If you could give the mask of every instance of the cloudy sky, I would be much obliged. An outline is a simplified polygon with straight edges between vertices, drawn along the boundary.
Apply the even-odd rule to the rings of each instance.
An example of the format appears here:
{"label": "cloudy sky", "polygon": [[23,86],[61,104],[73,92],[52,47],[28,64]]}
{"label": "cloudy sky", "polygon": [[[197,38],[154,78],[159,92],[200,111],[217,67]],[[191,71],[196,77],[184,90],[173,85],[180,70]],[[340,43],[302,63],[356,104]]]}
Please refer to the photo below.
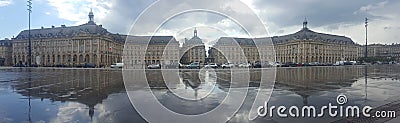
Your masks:
{"label": "cloudy sky", "polygon": [[[128,34],[135,20],[143,16],[141,13],[146,10],[152,10],[151,16],[145,16],[146,20],[141,24],[135,27],[141,29],[140,35],[152,34],[155,31],[147,30],[150,25],[159,25],[160,29],[155,33],[159,35],[174,35],[179,39],[185,37],[189,38],[193,35],[192,31],[196,26],[199,31],[199,36],[207,40],[213,40],[219,36],[225,36],[248,37],[244,32],[260,32],[258,33],[252,33],[250,37],[257,37],[283,35],[293,33],[301,29],[303,20],[306,16],[309,24],[308,27],[312,30],[319,32],[346,36],[351,38],[357,43],[364,43],[365,39],[364,17],[370,18],[369,27],[369,43],[400,43],[400,1],[398,0],[287,0],[241,0],[247,7],[243,7],[236,5],[242,3],[231,2],[235,0],[204,0],[200,1],[182,0],[168,0],[159,6],[154,7],[156,1],[152,0],[33,0],[32,28],[48,27],[64,25],[71,26],[83,24],[88,21],[87,13],[93,8],[96,23],[101,24],[112,33]],[[0,39],[11,38],[17,35],[22,30],[28,29],[27,2],[22,0],[0,0]],[[209,9],[231,15],[239,19],[240,24],[234,19],[214,13],[201,11],[184,13],[172,17],[167,13],[173,13],[183,9]],[[259,20],[249,18],[248,16],[254,13],[261,19],[262,25],[255,23]],[[250,27],[244,31],[240,25],[247,25]],[[157,20],[163,20],[167,20],[160,26]],[[263,33],[264,26],[269,33]]]}

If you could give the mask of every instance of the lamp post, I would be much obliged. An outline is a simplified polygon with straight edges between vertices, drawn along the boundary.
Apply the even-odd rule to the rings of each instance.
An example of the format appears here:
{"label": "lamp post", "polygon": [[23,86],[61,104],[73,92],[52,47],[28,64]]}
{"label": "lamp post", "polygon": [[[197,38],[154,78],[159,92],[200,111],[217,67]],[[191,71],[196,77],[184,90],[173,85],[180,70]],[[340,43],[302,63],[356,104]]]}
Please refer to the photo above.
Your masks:
{"label": "lamp post", "polygon": [[31,67],[32,55],[31,49],[32,51],[31,44],[31,37],[30,22],[30,18],[32,11],[32,1],[30,0],[26,1],[28,2],[28,9],[27,9],[29,14],[28,21],[29,25],[28,34],[28,44],[29,42],[28,47],[28,66]]}
{"label": "lamp post", "polygon": [[368,30],[367,32],[368,22],[368,18],[365,18],[365,30],[366,28],[365,32],[366,30],[365,34],[366,33],[365,37],[366,35],[365,39],[366,37],[365,41],[366,39],[365,46],[365,61],[367,61],[368,55],[368,43],[367,45],[368,37],[367,39],[368,35],[367,36],[368,32],[367,34]]}

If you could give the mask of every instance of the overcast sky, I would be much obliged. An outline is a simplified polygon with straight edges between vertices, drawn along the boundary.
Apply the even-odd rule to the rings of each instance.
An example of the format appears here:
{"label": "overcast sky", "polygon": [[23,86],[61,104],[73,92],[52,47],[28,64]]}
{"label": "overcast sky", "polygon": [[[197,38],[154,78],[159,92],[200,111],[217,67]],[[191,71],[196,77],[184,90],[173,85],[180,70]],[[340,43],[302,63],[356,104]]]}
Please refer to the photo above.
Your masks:
{"label": "overcast sky", "polygon": [[[156,24],[151,20],[170,18],[165,16],[165,13],[181,10],[178,8],[195,9],[199,9],[208,8],[232,15],[242,19],[240,25],[231,19],[214,13],[204,12],[193,12],[175,16],[167,21],[160,28],[156,34],[161,35],[173,35],[180,39],[184,37],[191,38],[194,27],[198,27],[199,36],[207,40],[213,40],[219,36],[225,36],[248,37],[240,27],[241,24],[253,26],[246,31],[262,32],[263,26],[265,26],[269,34],[261,33],[254,33],[251,37],[257,37],[283,35],[293,33],[301,29],[304,18],[307,17],[309,29],[319,32],[346,36],[351,38],[357,43],[364,44],[365,40],[365,36],[364,17],[370,18],[369,27],[369,43],[400,43],[400,0],[240,0],[251,9],[237,7],[235,2],[230,2],[233,0],[198,0],[193,2],[182,0],[167,0],[167,2],[163,2],[162,6],[152,7],[154,11],[151,18],[147,18],[148,23],[140,25],[143,29],[143,33],[152,34],[152,31],[146,32],[148,25]],[[128,34],[133,23],[145,9],[157,2],[153,0],[33,0],[32,28],[59,26],[63,24],[70,26],[79,25],[88,22],[87,14],[92,7],[95,15],[95,22],[102,25],[112,33]],[[9,38],[17,35],[21,31],[27,29],[28,25],[28,20],[26,8],[26,1],[22,0],[0,0],[0,39]],[[264,25],[254,24],[258,20],[248,19],[248,15],[253,12],[259,16]]]}

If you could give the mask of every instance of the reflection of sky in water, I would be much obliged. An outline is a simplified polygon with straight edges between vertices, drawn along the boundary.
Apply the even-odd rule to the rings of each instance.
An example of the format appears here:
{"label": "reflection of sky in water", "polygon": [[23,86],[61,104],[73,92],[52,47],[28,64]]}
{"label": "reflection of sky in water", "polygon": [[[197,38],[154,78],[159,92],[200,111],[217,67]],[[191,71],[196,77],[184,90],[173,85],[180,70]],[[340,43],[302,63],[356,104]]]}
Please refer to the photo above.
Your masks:
{"label": "reflection of sky in water", "polygon": [[[115,71],[94,70],[89,71],[51,70],[36,70],[31,79],[35,82],[30,89],[26,80],[27,73],[22,69],[0,69],[0,122],[25,122],[30,120],[34,122],[137,122],[143,122],[143,120],[130,103],[127,94],[125,93],[119,73]],[[278,69],[277,74],[277,82],[268,105],[300,106],[309,105],[320,107],[329,103],[336,104],[336,96],[339,94],[345,94],[348,98],[348,103],[345,105],[358,105],[360,106],[369,105],[373,107],[377,107],[391,102],[400,100],[399,67],[385,67],[381,66],[368,68],[368,72],[367,87],[365,84],[364,67],[325,67]],[[226,87],[229,87],[229,83],[221,82],[214,82],[216,78],[208,76],[210,78],[199,81],[198,85],[193,85],[197,82],[185,83],[183,80],[175,86],[175,90],[188,97],[195,98],[195,90],[200,101],[183,101],[170,91],[163,89],[152,89],[159,100],[165,106],[177,112],[188,114],[194,114],[203,113],[211,110],[221,102],[226,96]],[[253,87],[249,89],[248,96],[241,109],[229,122],[248,122],[248,111],[256,94],[258,88]],[[257,118],[254,122],[330,122],[340,119],[336,118],[325,117],[320,119],[312,118]],[[46,73],[46,78],[36,77],[42,73]],[[60,76],[64,74],[75,77],[75,80],[70,77]],[[31,99],[29,108],[29,91]],[[140,93],[140,89],[136,92]],[[60,97],[66,95],[68,97]]]}
{"label": "reflection of sky in water", "polygon": [[[117,93],[115,94],[111,94],[108,99],[104,100],[103,103],[96,104],[93,109],[93,114],[90,114],[91,110],[88,106],[81,103],[75,102],[54,102],[47,99],[42,100],[40,99],[31,99],[31,113],[29,113],[29,104],[28,99],[22,99],[20,98],[26,98],[16,94],[10,94],[7,96],[2,95],[0,98],[2,99],[0,110],[0,123],[15,122],[25,122],[29,121],[30,116],[32,122],[42,122],[40,121],[56,123],[67,122],[115,122],[138,121],[144,121],[134,110],[130,103],[126,93]],[[3,102],[3,99],[7,99],[7,102]]]}

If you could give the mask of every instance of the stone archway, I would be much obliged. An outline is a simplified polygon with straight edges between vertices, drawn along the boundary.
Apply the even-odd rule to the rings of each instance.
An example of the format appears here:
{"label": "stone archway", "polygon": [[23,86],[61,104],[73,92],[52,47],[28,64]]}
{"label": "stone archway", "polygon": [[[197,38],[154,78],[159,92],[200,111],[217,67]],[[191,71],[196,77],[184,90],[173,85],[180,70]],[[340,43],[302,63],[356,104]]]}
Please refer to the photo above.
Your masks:
{"label": "stone archway", "polygon": [[47,60],[46,65],[49,65],[51,60],[51,59],[50,55],[47,55]]}
{"label": "stone archway", "polygon": [[72,61],[72,57],[73,56],[69,55],[67,57],[67,63],[70,67]]}
{"label": "stone archway", "polygon": [[91,63],[90,57],[87,53],[85,56],[85,61],[84,59],[85,63]]}
{"label": "stone archway", "polygon": [[57,64],[60,64],[61,60],[61,56],[59,55],[57,55]]}
{"label": "stone archway", "polygon": [[41,65],[44,66],[45,65],[46,59],[45,55],[42,55]]}
{"label": "stone archway", "polygon": [[62,63],[60,64],[65,64],[66,62],[66,56],[64,54],[62,57]]}
{"label": "stone archway", "polygon": [[72,60],[75,65],[77,62],[77,55],[73,55],[73,56]]}
{"label": "stone archway", "polygon": [[51,65],[54,65],[56,61],[55,55],[52,55],[52,60]]}
{"label": "stone archway", "polygon": [[81,53],[79,56],[79,62],[78,60],[79,63],[83,63],[84,61],[83,55]]}
{"label": "stone archway", "polygon": [[95,53],[93,56],[93,63],[97,65],[98,65],[97,62],[97,55]]}
{"label": "stone archway", "polygon": [[23,54],[21,62],[22,61],[24,64],[25,62],[25,56]]}
{"label": "stone archway", "polygon": [[14,65],[18,64],[17,63],[17,56],[14,56]]}

